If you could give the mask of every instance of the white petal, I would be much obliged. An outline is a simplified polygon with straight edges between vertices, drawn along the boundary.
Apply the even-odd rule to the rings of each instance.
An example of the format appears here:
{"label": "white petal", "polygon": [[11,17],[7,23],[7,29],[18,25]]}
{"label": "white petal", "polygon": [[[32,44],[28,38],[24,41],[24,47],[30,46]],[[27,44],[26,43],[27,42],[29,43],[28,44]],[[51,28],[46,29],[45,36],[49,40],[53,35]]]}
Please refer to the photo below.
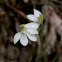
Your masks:
{"label": "white petal", "polygon": [[33,34],[31,34],[27,33],[28,38],[32,41],[37,41],[37,39],[35,35]]}
{"label": "white petal", "polygon": [[40,24],[36,23],[32,22],[32,23],[25,24],[24,27],[27,28],[38,29],[39,25]]}
{"label": "white petal", "polygon": [[41,13],[41,12],[35,9],[33,9],[35,17],[39,17]]}
{"label": "white petal", "polygon": [[30,14],[28,15],[27,16],[27,17],[29,20],[37,22],[37,19],[34,15]]}
{"label": "white petal", "polygon": [[19,40],[21,37],[21,32],[19,32],[15,34],[14,37],[14,44],[16,44]]}
{"label": "white petal", "polygon": [[27,46],[28,43],[28,39],[26,35],[24,34],[22,34],[20,41],[20,42],[23,46]]}
{"label": "white petal", "polygon": [[38,31],[35,29],[27,29],[27,31],[31,34],[38,34]]}

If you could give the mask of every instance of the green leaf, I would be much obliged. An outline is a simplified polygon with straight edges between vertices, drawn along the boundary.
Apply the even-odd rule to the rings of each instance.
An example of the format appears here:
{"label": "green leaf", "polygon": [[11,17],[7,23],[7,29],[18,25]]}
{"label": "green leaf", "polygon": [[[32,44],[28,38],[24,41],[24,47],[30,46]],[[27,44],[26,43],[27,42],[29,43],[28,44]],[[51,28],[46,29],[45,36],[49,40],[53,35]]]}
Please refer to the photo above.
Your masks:
{"label": "green leaf", "polygon": [[40,18],[40,24],[42,24],[43,20],[43,15],[41,13]]}
{"label": "green leaf", "polygon": [[13,45],[12,44],[12,48],[16,51],[19,51],[19,48]]}

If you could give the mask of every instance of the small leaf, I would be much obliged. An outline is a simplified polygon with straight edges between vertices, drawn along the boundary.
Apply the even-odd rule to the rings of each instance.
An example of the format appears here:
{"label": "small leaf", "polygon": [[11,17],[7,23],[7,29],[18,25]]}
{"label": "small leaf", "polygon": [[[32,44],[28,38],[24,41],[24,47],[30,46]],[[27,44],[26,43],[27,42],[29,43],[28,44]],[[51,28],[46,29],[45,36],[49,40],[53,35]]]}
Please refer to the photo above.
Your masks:
{"label": "small leaf", "polygon": [[19,51],[19,48],[13,45],[12,44],[12,48],[16,51]]}
{"label": "small leaf", "polygon": [[43,20],[43,16],[44,15],[40,14],[40,24],[42,24]]}

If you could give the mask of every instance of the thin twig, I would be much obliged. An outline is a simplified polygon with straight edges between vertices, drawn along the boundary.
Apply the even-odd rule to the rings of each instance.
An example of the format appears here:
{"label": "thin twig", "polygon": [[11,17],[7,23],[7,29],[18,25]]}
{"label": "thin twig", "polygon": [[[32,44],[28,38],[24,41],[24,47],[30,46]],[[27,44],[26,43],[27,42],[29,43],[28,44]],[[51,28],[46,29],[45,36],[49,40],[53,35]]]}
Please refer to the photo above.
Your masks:
{"label": "thin twig", "polygon": [[6,6],[12,9],[16,12],[27,20],[29,21],[26,16],[26,15],[23,11],[19,10],[11,5],[10,4],[6,4]]}

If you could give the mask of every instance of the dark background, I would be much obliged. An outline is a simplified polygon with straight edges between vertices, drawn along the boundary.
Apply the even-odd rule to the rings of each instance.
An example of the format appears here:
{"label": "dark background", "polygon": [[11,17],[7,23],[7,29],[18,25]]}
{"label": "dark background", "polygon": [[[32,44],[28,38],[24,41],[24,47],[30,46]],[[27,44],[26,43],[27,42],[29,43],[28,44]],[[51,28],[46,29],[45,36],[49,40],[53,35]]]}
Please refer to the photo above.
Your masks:
{"label": "dark background", "polygon": [[[62,62],[62,0],[0,0],[0,62]],[[19,25],[21,24],[25,24],[29,22],[31,22],[27,19],[26,15],[29,14],[33,14],[33,8],[37,8],[36,9],[42,12],[43,16],[43,23],[41,28],[39,29],[42,29],[41,32],[40,36],[41,40],[40,42],[40,40],[38,36],[37,35],[38,41],[35,43],[33,43],[33,42],[29,40],[29,44],[25,47],[20,44],[20,42],[19,42],[14,45],[14,43],[13,39],[15,34],[20,31]]]}

